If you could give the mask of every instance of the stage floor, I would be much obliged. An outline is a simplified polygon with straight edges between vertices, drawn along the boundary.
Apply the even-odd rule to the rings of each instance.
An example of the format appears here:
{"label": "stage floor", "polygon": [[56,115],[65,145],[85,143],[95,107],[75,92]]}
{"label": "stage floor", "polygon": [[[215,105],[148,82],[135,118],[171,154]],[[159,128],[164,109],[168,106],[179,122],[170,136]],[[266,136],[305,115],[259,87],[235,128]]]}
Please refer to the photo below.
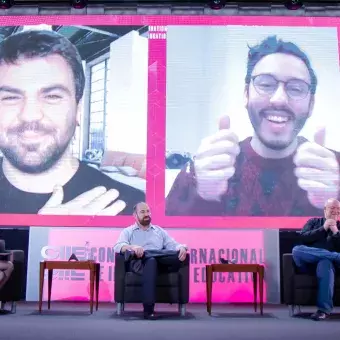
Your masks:
{"label": "stage floor", "polygon": [[0,315],[0,340],[43,339],[57,340],[78,339],[86,340],[91,339],[98,340],[111,339],[123,340],[130,339],[143,340],[162,339],[166,340],[191,339],[225,340],[230,339],[300,339],[305,338],[323,340],[330,336],[335,338],[340,336],[340,309],[335,309],[335,314],[330,320],[317,322],[308,319],[308,315],[313,312],[314,308],[306,307],[302,309],[303,315],[292,318],[288,315],[288,307],[280,305],[266,305],[263,316],[254,312],[252,305],[213,305],[213,316],[208,316],[205,305],[189,304],[187,310],[187,316],[183,319],[177,314],[175,305],[156,305],[156,311],[160,314],[160,319],[155,321],[147,321],[142,319],[141,306],[134,304],[126,306],[125,313],[121,316],[115,315],[115,304],[101,303],[97,312],[90,314],[88,303],[76,303],[52,302],[51,311],[47,311],[47,303],[43,304],[43,311],[41,315],[37,311],[38,303],[17,303],[17,314]]}

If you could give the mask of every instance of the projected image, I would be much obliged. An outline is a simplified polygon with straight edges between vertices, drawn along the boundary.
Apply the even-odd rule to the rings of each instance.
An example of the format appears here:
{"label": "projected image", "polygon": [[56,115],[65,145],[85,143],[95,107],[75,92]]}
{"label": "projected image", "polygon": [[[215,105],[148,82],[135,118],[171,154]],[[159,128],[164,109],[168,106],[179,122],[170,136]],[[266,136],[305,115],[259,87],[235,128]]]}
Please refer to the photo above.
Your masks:
{"label": "projected image", "polygon": [[244,26],[176,27],[170,26],[167,32],[167,92],[165,193],[166,197],[166,216],[322,216],[325,201],[330,198],[339,198],[339,179],[340,143],[338,130],[340,97],[339,59],[337,33],[337,28],[289,27],[248,27]]}
{"label": "projected image", "polygon": [[146,179],[147,100],[148,45],[147,26],[40,26],[22,26],[0,27],[0,146],[1,156],[0,179],[0,213],[70,215],[131,215],[135,203],[145,200]]}

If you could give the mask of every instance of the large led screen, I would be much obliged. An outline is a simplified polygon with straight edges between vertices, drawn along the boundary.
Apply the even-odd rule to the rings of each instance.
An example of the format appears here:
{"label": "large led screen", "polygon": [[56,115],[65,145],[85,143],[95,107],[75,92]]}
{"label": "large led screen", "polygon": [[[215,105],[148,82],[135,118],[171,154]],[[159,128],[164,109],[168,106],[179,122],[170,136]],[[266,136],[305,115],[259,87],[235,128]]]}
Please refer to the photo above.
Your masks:
{"label": "large led screen", "polygon": [[300,228],[309,217],[323,215],[323,205],[328,198],[339,198],[339,178],[340,144],[338,140],[338,114],[340,86],[337,18],[184,16],[40,16],[2,17],[0,21],[0,148],[1,156],[0,179],[0,221],[1,225],[124,227],[133,223],[133,206],[140,201],[147,201],[151,208],[154,223],[164,227],[200,228]]}

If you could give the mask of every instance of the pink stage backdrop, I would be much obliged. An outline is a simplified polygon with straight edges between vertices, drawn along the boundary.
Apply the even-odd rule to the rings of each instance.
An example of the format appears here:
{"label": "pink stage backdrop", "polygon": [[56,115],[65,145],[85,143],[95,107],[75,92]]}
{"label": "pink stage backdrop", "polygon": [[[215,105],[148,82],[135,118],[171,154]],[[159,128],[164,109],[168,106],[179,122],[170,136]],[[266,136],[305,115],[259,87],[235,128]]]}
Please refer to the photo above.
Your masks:
{"label": "pink stage backdrop", "polygon": [[[210,230],[208,234],[203,230],[189,230],[177,229],[168,231],[177,240],[189,245],[191,260],[190,285],[190,302],[202,303],[206,301],[205,264],[217,263],[220,256],[231,259],[235,259],[238,263],[264,263],[264,244],[262,231],[234,231]],[[114,254],[112,248],[120,233],[120,229],[102,229],[98,230],[88,229],[54,229],[50,228],[48,244],[41,251],[43,257],[53,260],[67,260],[73,252],[81,260],[84,255],[84,244],[89,239],[93,259],[101,263],[100,301],[114,301]],[[221,273],[215,275],[213,289],[213,302],[253,302],[253,287],[251,274],[239,273]],[[87,301],[89,297],[89,273],[81,271],[55,271],[54,276],[52,295],[53,300],[73,300]],[[47,296],[47,282],[45,282],[44,300]]]}

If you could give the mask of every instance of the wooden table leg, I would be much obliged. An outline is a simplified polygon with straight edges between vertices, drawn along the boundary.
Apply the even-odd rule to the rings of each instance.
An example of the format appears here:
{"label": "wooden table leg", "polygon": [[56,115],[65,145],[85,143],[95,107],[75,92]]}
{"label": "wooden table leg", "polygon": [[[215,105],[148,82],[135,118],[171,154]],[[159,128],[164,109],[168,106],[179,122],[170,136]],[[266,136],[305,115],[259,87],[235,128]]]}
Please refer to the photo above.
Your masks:
{"label": "wooden table leg", "polygon": [[99,292],[100,282],[100,274],[101,268],[100,263],[98,263],[94,266],[96,266],[96,279],[95,277],[96,281],[96,311],[98,311]]}
{"label": "wooden table leg", "polygon": [[53,269],[49,269],[48,272],[48,309],[50,309],[51,301],[52,281],[53,283]]}
{"label": "wooden table leg", "polygon": [[43,312],[42,311],[42,304],[43,296],[44,280],[45,264],[44,262],[40,262],[40,270],[39,291],[39,313]]}
{"label": "wooden table leg", "polygon": [[90,312],[92,315],[93,311],[94,293],[94,287],[95,281],[96,269],[94,263],[90,268]]}
{"label": "wooden table leg", "polygon": [[259,268],[259,286],[260,304],[260,312],[262,316],[263,314],[263,300],[264,282],[264,268],[265,267],[261,266]]}
{"label": "wooden table leg", "polygon": [[257,312],[257,281],[258,277],[257,272],[254,272],[252,273],[253,277],[253,286],[254,302],[254,311]]}
{"label": "wooden table leg", "polygon": [[208,265],[206,267],[206,285],[207,303],[207,311],[209,315],[211,315],[212,303],[212,279],[213,277],[212,266]]}

